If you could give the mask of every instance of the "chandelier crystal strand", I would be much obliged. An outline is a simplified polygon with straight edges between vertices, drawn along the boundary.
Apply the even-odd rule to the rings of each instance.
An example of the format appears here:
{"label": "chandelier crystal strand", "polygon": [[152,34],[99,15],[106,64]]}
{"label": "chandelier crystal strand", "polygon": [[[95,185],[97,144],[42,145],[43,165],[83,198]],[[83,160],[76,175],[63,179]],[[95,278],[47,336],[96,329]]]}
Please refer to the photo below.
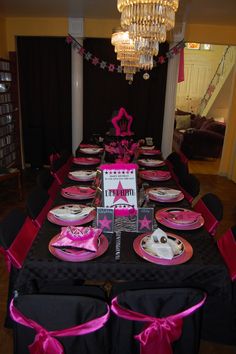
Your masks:
{"label": "chandelier crystal strand", "polygon": [[129,37],[129,33],[120,29],[117,29],[113,32],[111,42],[114,46],[115,47],[115,51],[117,54],[117,58],[121,63],[121,65],[125,74],[126,80],[129,80],[129,82],[133,82],[133,75],[139,70],[140,64],[140,54],[135,50],[134,46],[134,42]]}

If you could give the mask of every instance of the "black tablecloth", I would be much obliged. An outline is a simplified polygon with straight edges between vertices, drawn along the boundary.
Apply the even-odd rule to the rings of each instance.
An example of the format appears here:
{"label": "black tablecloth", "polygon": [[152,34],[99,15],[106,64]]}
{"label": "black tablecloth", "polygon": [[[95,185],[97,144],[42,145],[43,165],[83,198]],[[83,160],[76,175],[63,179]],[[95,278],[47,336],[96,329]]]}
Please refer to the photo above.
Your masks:
{"label": "black tablecloth", "polygon": [[[190,260],[183,264],[174,266],[166,266],[154,264],[147,261],[138,256],[133,249],[133,239],[138,236],[138,232],[130,232],[124,231],[105,235],[108,239],[109,243],[109,247],[106,253],[96,259],[85,262],[68,262],[57,259],[48,251],[48,245],[52,237],[60,232],[61,227],[46,220],[43,225],[36,238],[20,272],[16,285],[16,289],[26,292],[33,291],[35,284],[39,284],[43,281],[65,280],[71,279],[75,280],[82,279],[98,281],[140,281],[144,280],[156,281],[157,286],[172,287],[196,287],[204,290],[211,294],[227,297],[231,295],[231,282],[227,269],[214,241],[213,237],[209,235],[203,227],[197,230],[191,231],[174,231],[162,226],[162,229],[179,235],[187,240],[193,246],[193,256]],[[65,204],[73,201],[63,198],[59,193],[53,204],[58,205]],[[169,204],[163,203],[150,203],[157,209],[170,206]],[[120,257],[117,257],[117,242],[116,238],[120,238],[121,244]],[[175,204],[181,207],[185,207],[190,206],[185,199]],[[66,186],[77,183],[66,178],[64,186]],[[171,187],[175,186],[174,180],[164,182]],[[163,186],[163,182],[156,182],[156,185]],[[78,168],[72,165],[73,170]],[[77,200],[72,203],[79,203]]]}

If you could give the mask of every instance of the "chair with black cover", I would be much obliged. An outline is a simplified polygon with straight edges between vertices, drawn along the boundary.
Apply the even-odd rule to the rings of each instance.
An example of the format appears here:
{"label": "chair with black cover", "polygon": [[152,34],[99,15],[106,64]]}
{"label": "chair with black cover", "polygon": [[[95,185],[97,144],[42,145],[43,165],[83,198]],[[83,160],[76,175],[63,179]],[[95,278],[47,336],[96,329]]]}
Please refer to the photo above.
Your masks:
{"label": "chair with black cover", "polygon": [[149,354],[154,353],[163,354],[168,353],[181,354],[186,353],[197,354],[199,349],[200,337],[201,311],[196,311],[202,306],[205,301],[206,296],[201,290],[188,288],[162,288],[158,289],[154,288],[128,289],[120,292],[118,285],[113,291],[113,297],[111,309],[114,314],[111,319],[112,333],[112,354],[137,354],[142,353]]}
{"label": "chair with black cover", "polygon": [[223,205],[220,199],[215,194],[211,193],[207,193],[199,199],[193,207],[195,211],[201,213],[204,219],[204,226],[209,233],[213,236],[215,236],[217,229],[218,226],[223,217]]}
{"label": "chair with black cover", "polygon": [[[0,225],[0,253],[2,253],[5,259],[6,265],[9,272],[8,298],[8,302],[11,297],[14,288],[14,284],[18,274],[19,269],[22,267],[25,258],[29,250],[36,235],[38,230],[28,217],[21,211],[17,209],[13,209],[13,210],[9,212],[1,222]],[[6,316],[6,321],[5,326],[10,326],[9,316]]]}
{"label": "chair with black cover", "polygon": [[72,158],[72,157],[67,150],[66,152],[66,150],[61,153],[59,158],[52,162],[51,167],[50,166],[51,173],[58,182],[60,186],[62,184],[64,180],[67,173],[68,173],[70,164],[71,164]]}
{"label": "chair with black cover", "polygon": [[213,296],[208,296],[205,307],[204,308],[203,315],[202,338],[208,341],[215,342],[227,345],[232,345],[236,346],[236,225],[227,230],[217,241],[217,245],[228,269],[232,287],[232,293],[230,294],[231,298],[225,298]]}
{"label": "chair with black cover", "polygon": [[184,160],[184,154],[183,156],[180,154],[176,152],[172,152],[171,154],[167,156],[166,161],[165,161],[167,165],[168,166],[173,178],[175,179],[177,183],[183,178],[188,175],[188,163],[186,157]]}
{"label": "chair with black cover", "polygon": [[58,182],[57,181],[50,172],[50,170],[48,169],[41,169],[37,176],[37,185],[42,188],[46,190],[51,198],[54,199],[60,187]]}
{"label": "chair with black cover", "polygon": [[179,180],[179,185],[186,199],[187,199],[191,204],[195,197],[197,197],[200,192],[200,183],[198,179],[195,175],[191,174],[188,174],[184,176]]}
{"label": "chair with black cover", "polygon": [[59,353],[70,354],[75,354],[79,353],[88,354],[108,354],[109,349],[107,329],[106,324],[109,317],[109,307],[106,302],[104,292],[100,289],[92,289],[95,287],[88,287],[87,292],[84,286],[80,287],[70,294],[39,294],[19,295],[11,301],[10,311],[14,321],[16,321],[14,328],[14,354],[28,354],[30,348],[36,353],[55,354]]}
{"label": "chair with black cover", "polygon": [[36,187],[31,191],[26,200],[26,206],[28,214],[31,219],[35,225],[39,228],[43,225],[42,224],[46,218],[47,214],[51,207],[53,202],[46,190],[40,187]]}

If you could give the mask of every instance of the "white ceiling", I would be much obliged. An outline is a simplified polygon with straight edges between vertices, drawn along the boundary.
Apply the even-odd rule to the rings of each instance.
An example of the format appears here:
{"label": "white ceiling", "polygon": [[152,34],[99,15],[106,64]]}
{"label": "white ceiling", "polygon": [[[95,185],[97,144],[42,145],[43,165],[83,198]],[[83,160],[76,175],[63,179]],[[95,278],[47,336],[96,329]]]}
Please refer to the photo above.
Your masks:
{"label": "white ceiling", "polygon": [[[0,0],[0,17],[76,17],[99,18],[115,18],[119,19],[120,15],[116,6],[118,0]],[[228,25],[236,25],[236,0],[180,0],[180,5],[176,17],[176,22],[196,23],[205,24]]]}

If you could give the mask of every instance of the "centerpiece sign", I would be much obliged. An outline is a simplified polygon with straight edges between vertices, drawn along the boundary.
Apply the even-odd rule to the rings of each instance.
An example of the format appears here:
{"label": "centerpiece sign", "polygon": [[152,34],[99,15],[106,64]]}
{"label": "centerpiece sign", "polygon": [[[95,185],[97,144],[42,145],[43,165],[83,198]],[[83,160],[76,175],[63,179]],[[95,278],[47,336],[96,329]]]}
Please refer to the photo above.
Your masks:
{"label": "centerpiece sign", "polygon": [[109,208],[114,208],[115,216],[127,216],[133,213],[137,213],[137,184],[136,173],[138,166],[135,164],[115,163],[117,164],[109,164],[100,166],[103,176],[102,175],[103,187],[102,189],[103,193],[103,206]]}

